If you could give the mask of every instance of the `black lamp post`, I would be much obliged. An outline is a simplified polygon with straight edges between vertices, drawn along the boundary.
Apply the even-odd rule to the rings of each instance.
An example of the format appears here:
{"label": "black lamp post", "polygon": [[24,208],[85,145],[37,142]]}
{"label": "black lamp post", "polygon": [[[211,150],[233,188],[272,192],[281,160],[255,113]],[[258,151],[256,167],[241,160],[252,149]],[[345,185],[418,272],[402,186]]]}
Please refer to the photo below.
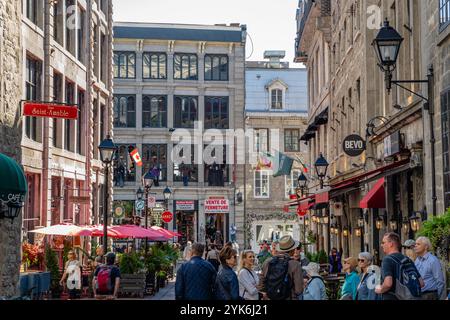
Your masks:
{"label": "black lamp post", "polygon": [[[145,218],[145,227],[147,230],[148,226],[148,196],[151,188],[152,188],[154,181],[158,178],[149,170],[143,177],[142,179],[145,190],[145,200],[144,198],[145,204],[144,210]],[[149,252],[148,251],[148,238],[146,238],[145,241],[145,253]]]}
{"label": "black lamp post", "polygon": [[320,181],[320,185],[321,189],[324,187],[324,180],[326,176],[327,170],[329,165],[326,159],[324,158],[322,153],[320,153],[320,155],[318,159],[316,161],[314,165],[316,170],[317,175]]}
{"label": "black lamp post", "polygon": [[298,178],[298,187],[301,191],[301,196],[303,197],[305,194],[305,190],[307,189],[308,181],[307,177],[305,176],[303,172],[302,172],[300,176]]}
{"label": "black lamp post", "polygon": [[[436,195],[436,180],[435,155],[434,114],[434,105],[433,101],[434,97],[433,93],[434,87],[434,72],[432,64],[429,68],[426,80],[392,80],[393,71],[396,69],[396,65],[400,49],[403,39],[399,33],[394,28],[389,25],[389,21],[386,19],[383,26],[374,40],[372,44],[375,50],[376,55],[378,59],[378,65],[381,70],[385,74],[386,88],[389,94],[393,84],[417,96],[425,101],[423,108],[428,111],[429,117],[429,127],[431,150],[430,149],[431,163],[432,195],[433,206],[432,211],[434,217],[436,214],[437,197]],[[427,98],[419,93],[415,92],[404,86],[401,84],[413,84],[411,83],[423,84],[427,84],[428,90]]]}
{"label": "black lamp post", "polygon": [[109,182],[109,167],[112,163],[114,152],[116,151],[116,147],[112,139],[108,135],[106,139],[102,141],[98,147],[100,151],[100,157],[105,166],[105,199],[103,221],[103,233],[104,231],[103,239],[103,243],[106,254],[107,251],[107,242],[108,212],[109,192],[108,194]]}

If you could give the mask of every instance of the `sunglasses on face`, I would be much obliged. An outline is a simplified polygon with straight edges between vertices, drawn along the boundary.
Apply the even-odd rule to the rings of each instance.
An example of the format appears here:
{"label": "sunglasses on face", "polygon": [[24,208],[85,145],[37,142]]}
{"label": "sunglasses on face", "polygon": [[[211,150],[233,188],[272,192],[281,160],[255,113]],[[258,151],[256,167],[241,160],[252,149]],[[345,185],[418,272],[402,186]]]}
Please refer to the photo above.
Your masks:
{"label": "sunglasses on face", "polygon": [[358,262],[365,262],[365,259],[358,259]]}

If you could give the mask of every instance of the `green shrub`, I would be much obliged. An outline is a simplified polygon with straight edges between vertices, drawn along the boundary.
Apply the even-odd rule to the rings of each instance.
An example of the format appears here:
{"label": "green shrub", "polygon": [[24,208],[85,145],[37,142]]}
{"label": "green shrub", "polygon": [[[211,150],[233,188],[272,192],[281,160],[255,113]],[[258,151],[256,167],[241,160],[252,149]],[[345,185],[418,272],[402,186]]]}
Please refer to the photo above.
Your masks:
{"label": "green shrub", "polygon": [[59,283],[61,276],[59,269],[58,258],[56,253],[49,247],[47,247],[45,253],[46,270],[51,273],[51,281],[50,288],[52,292],[53,295],[58,295],[61,291],[61,289]]}
{"label": "green shrub", "polygon": [[421,236],[425,236],[429,238],[431,242],[436,253],[442,257],[445,257],[449,248],[450,236],[450,207],[445,214],[440,216],[433,217],[429,220],[425,221],[422,228],[417,235]]}
{"label": "green shrub", "polygon": [[324,264],[328,262],[328,257],[325,251],[323,250],[322,250],[317,254],[317,258],[316,258],[318,263],[320,264]]}
{"label": "green shrub", "polygon": [[134,274],[141,273],[145,267],[143,260],[141,260],[141,256],[136,253],[128,253],[126,254],[122,254],[120,257],[119,264],[120,272],[123,274]]}

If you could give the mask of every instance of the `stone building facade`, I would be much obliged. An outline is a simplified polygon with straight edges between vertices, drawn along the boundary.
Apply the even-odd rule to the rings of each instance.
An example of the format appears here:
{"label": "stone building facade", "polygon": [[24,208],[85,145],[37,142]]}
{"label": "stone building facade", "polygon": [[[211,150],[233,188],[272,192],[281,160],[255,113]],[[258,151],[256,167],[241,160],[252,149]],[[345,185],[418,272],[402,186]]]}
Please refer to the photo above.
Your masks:
{"label": "stone building facade", "polygon": [[[20,26],[21,26],[21,8],[18,1],[11,0],[0,2],[0,153],[4,154],[15,159],[20,165],[22,157],[22,151],[20,147],[22,124],[22,120],[19,107],[22,88],[22,67],[21,54],[22,42]],[[20,253],[21,248],[20,243],[21,216],[12,222],[7,219],[0,219],[0,296],[12,296],[18,293],[19,267],[21,258]]]}
{"label": "stone building facade", "polygon": [[[114,94],[114,141],[119,148],[115,169],[114,203],[119,212],[123,212],[128,216],[140,216],[142,225],[145,220],[145,212],[136,212],[134,205],[138,188],[143,186],[141,178],[153,168],[159,183],[151,188],[150,192],[164,209],[163,191],[167,185],[173,191],[167,207],[174,215],[172,221],[163,226],[179,232],[184,236],[174,239],[184,245],[188,241],[205,241],[206,235],[213,239],[216,231],[220,231],[225,242],[230,238],[231,226],[236,226],[238,243],[243,246],[244,232],[244,204],[236,202],[236,194],[243,190],[243,164],[231,164],[225,159],[225,165],[212,168],[210,163],[195,160],[193,156],[203,149],[200,142],[192,140],[185,143],[193,146],[191,155],[177,149],[181,144],[175,138],[182,129],[185,137],[200,138],[206,130],[213,129],[222,135],[227,129],[236,130],[244,128],[244,75],[246,28],[240,24],[215,26],[141,23],[118,23],[114,26],[114,55],[115,71]],[[161,212],[156,209],[148,209],[148,225],[161,224]],[[136,166],[129,153],[133,148],[137,148],[143,161],[143,167]],[[216,209],[210,205],[215,199],[222,203]],[[202,122],[202,129],[194,130],[195,121]],[[183,157],[181,162],[172,157],[172,153],[181,157],[181,152]],[[237,152],[245,152],[242,146],[236,148]],[[229,154],[233,150],[225,150],[225,156]],[[222,163],[217,153],[217,164]]]}
{"label": "stone building facade", "polygon": [[23,155],[22,160],[28,183],[29,191],[24,210],[23,236],[33,243],[35,237],[27,231],[39,226],[46,226],[63,222],[72,222],[80,225],[98,223],[103,209],[104,179],[103,166],[99,156],[98,145],[112,131],[112,1],[94,0],[68,0],[55,2],[41,1],[23,1],[21,28],[23,47],[20,57],[23,65],[22,72],[22,99],[29,100],[77,104],[79,111],[77,120],[24,117],[24,122],[21,142]]}
{"label": "stone building facade", "polygon": [[[317,75],[323,74],[325,68],[311,63],[315,57],[312,44],[308,41],[316,32],[331,33],[328,44],[329,56],[330,101],[329,118],[326,127],[327,148],[311,151],[312,161],[318,157],[317,152],[326,152],[326,158],[330,164],[326,181],[327,187],[323,190],[330,200],[328,208],[324,210],[330,218],[330,223],[321,230],[325,239],[336,226],[337,232],[332,232],[330,242],[324,241],[324,250],[336,247],[343,250],[344,255],[354,255],[363,250],[369,251],[380,257],[380,237],[385,231],[392,230],[390,222],[395,220],[403,241],[414,236],[410,228],[401,228],[404,221],[409,225],[409,217],[416,211],[430,210],[423,196],[430,189],[422,184],[423,174],[422,159],[428,152],[424,146],[427,142],[423,133],[423,101],[394,85],[389,95],[385,89],[384,76],[378,67],[372,43],[384,18],[388,19],[404,38],[394,78],[400,80],[422,79],[427,77],[422,70],[420,43],[422,21],[420,17],[420,1],[343,1],[323,0],[319,1],[301,1],[298,20],[299,33],[298,44],[298,58],[306,55],[308,70],[314,82]],[[345,138],[352,134],[360,135],[366,142],[366,151],[358,157],[350,157],[344,153],[342,144]],[[362,202],[373,194],[376,181],[380,183],[387,200],[368,208]],[[322,129],[312,128],[317,136],[310,138],[309,144],[313,148]],[[424,90],[416,84],[406,86],[414,91]],[[396,140],[400,147],[398,151],[393,148]],[[373,21],[378,21],[379,25],[373,25]],[[315,106],[313,99],[309,107]]]}
{"label": "stone building facade", "polygon": [[246,225],[247,247],[259,253],[259,244],[266,239],[269,243],[275,241],[285,235],[292,235],[294,239],[303,241],[302,223],[297,214],[296,209],[286,213],[284,206],[290,201],[290,195],[295,195],[299,176],[305,170],[301,163],[306,163],[308,159],[308,149],[305,145],[300,143],[299,138],[304,134],[307,124],[307,77],[306,69],[289,67],[289,63],[280,61],[284,56],[284,51],[265,51],[265,57],[271,60],[261,61],[247,61],[246,66],[246,105],[245,110],[246,132],[253,130],[253,145],[249,145],[249,150],[264,157],[264,151],[274,155],[277,151],[295,159],[290,175],[274,177],[274,172],[269,168],[261,167],[249,161],[246,172]]}

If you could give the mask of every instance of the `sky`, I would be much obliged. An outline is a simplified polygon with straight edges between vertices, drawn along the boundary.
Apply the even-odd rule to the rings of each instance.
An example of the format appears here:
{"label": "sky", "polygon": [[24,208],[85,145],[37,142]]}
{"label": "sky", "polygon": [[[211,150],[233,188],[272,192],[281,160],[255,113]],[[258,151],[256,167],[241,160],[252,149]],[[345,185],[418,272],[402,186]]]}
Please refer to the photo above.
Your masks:
{"label": "sky", "polygon": [[114,21],[122,21],[163,23],[207,24],[234,23],[246,24],[249,37],[247,37],[247,60],[253,61],[258,60],[263,60],[263,54],[265,50],[286,50],[286,57],[282,60],[290,62],[291,67],[302,67],[302,64],[294,64],[294,46],[296,34],[296,22],[295,18],[298,0],[113,0],[114,10]]}

